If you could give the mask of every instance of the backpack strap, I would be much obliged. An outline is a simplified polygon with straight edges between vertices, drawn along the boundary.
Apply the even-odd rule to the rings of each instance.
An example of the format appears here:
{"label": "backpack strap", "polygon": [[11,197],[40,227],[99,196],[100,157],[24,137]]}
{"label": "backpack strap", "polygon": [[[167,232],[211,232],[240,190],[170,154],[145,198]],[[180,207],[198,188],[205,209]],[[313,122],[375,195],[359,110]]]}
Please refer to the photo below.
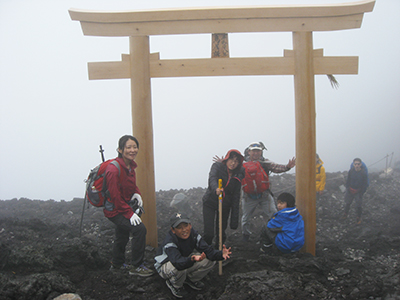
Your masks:
{"label": "backpack strap", "polygon": [[118,175],[119,183],[120,185],[124,176],[122,175],[121,174],[121,170],[120,165],[116,159],[115,159],[109,164],[112,164],[117,167],[119,173]]}
{"label": "backpack strap", "polygon": [[261,172],[265,175],[269,182],[269,177],[267,173],[264,169],[260,162],[258,160],[257,163],[259,167],[261,170]]}
{"label": "backpack strap", "polygon": [[[109,201],[110,194],[107,187],[106,194],[106,196],[104,201],[104,205],[106,210],[110,211],[114,210],[114,204]],[[118,168],[118,178],[119,184],[120,186],[122,181],[121,178],[122,178],[121,173],[120,165],[116,159],[113,160],[109,163],[113,165]]]}
{"label": "backpack strap", "polygon": [[119,173],[118,175],[120,178],[121,169],[120,171],[120,166],[118,162],[118,160],[117,162],[115,158],[111,163],[112,164],[117,167]]}

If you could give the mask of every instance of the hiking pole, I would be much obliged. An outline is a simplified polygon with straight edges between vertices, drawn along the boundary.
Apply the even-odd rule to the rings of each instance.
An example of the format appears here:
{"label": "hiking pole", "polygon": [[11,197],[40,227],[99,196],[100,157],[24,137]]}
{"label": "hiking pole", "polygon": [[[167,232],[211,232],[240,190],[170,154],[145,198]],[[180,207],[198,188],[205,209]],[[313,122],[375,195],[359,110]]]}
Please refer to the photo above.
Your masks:
{"label": "hiking pole", "polygon": [[[81,217],[79,233],[79,237],[81,237],[82,228],[84,213],[86,201],[86,192],[84,196],[84,197],[82,213]],[[101,158],[103,163],[105,160],[104,155],[104,151],[102,147],[102,145],[99,145],[100,150],[99,151],[101,154]]]}
{"label": "hiking pole", "polygon": [[99,146],[100,148],[99,152],[101,153],[102,162],[106,161],[105,160],[104,155],[104,151],[102,147],[102,145]]}
{"label": "hiking pole", "polygon": [[[222,250],[222,202],[223,198],[222,191],[221,191],[220,191],[219,198],[219,205],[218,209],[219,215],[219,250]],[[219,261],[219,275],[222,275],[222,261]],[[222,188],[222,179],[219,179],[218,182],[218,186],[220,190],[221,190]]]}
{"label": "hiking pole", "polygon": [[83,219],[84,213],[86,201],[86,195],[85,193],[83,204],[81,219],[80,224],[79,235],[79,239],[81,236],[82,229]]}

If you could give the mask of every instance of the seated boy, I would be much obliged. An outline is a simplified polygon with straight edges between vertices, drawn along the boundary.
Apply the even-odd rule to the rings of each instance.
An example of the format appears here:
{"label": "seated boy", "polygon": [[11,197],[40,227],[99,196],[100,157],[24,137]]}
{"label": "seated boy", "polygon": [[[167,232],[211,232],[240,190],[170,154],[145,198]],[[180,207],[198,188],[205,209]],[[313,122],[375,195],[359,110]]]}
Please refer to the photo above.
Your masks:
{"label": "seated boy", "polygon": [[261,233],[261,251],[266,252],[267,250],[275,247],[284,253],[291,253],[300,250],[304,243],[304,223],[303,219],[295,205],[295,198],[289,193],[281,193],[277,199],[277,206],[278,212],[276,212],[266,225],[263,226]]}
{"label": "seated boy", "polygon": [[216,261],[227,259],[231,253],[231,248],[227,249],[224,244],[221,251],[216,250],[206,243],[198,233],[193,229],[188,217],[180,213],[177,213],[170,219],[171,229],[167,234],[162,245],[159,248],[155,257],[155,262],[154,266],[162,278],[166,280],[167,285],[175,297],[182,298],[188,294],[183,287],[184,283],[195,290],[201,290],[205,285],[200,281],[213,267]]}

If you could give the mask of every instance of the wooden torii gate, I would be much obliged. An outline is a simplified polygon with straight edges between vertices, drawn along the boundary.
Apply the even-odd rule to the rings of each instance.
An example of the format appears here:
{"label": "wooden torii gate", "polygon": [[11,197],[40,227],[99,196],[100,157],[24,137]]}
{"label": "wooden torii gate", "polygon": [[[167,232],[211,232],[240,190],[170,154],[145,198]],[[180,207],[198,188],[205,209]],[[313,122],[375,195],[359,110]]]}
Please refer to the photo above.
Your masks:
{"label": "wooden torii gate", "polygon": [[[305,221],[305,236],[306,242],[303,250],[315,255],[316,210],[315,205],[315,163],[316,147],[314,74],[358,74],[358,57],[324,57],[322,49],[313,49],[313,31],[330,31],[360,28],[364,13],[373,11],[375,0],[369,0],[350,3],[325,5],[230,7],[169,9],[110,12],[103,12],[74,9],[69,10],[71,19],[80,21],[84,36],[129,36],[130,54],[122,54],[122,61],[88,63],[89,79],[131,79],[133,134],[141,143],[141,152],[138,158],[137,180],[145,201],[146,214],[142,218],[147,227],[147,244],[157,247],[157,220],[155,194],[154,161],[151,92],[151,78],[168,77],[209,76],[278,75],[294,75],[296,132],[296,197],[297,205]],[[284,57],[229,58],[228,34],[241,32],[292,32],[293,40],[293,50],[284,50]],[[149,36],[154,35],[187,34],[203,34],[211,33],[213,42],[212,57],[208,59],[177,59],[161,60],[158,53],[149,54]]]}

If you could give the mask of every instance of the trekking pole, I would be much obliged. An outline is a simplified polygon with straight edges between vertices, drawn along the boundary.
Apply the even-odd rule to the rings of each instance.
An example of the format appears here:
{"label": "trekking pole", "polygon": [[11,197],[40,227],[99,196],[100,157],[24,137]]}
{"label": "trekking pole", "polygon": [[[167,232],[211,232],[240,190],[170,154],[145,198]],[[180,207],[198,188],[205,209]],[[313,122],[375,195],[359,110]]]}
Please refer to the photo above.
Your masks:
{"label": "trekking pole", "polygon": [[102,147],[102,145],[99,146],[100,148],[99,152],[101,153],[102,162],[106,161],[105,160],[104,155],[104,151]]}
{"label": "trekking pole", "polygon": [[[82,213],[81,217],[79,233],[79,237],[81,237],[82,228],[83,222],[84,213],[86,201],[86,192],[84,196],[84,197]],[[104,152],[103,147],[102,149],[102,145],[99,145],[100,150],[99,151],[101,154],[101,158],[103,163],[105,161]]]}
{"label": "trekking pole", "polygon": [[83,219],[84,213],[86,201],[86,195],[85,193],[83,204],[81,219],[80,224],[79,235],[79,239],[81,236],[82,229]]}
{"label": "trekking pole", "polygon": [[[222,250],[222,201],[223,199],[222,190],[219,196],[219,209],[218,207],[219,215],[219,250]],[[219,261],[219,275],[222,275],[222,261]],[[219,179],[218,184],[219,189],[221,190],[222,188],[222,179]]]}

